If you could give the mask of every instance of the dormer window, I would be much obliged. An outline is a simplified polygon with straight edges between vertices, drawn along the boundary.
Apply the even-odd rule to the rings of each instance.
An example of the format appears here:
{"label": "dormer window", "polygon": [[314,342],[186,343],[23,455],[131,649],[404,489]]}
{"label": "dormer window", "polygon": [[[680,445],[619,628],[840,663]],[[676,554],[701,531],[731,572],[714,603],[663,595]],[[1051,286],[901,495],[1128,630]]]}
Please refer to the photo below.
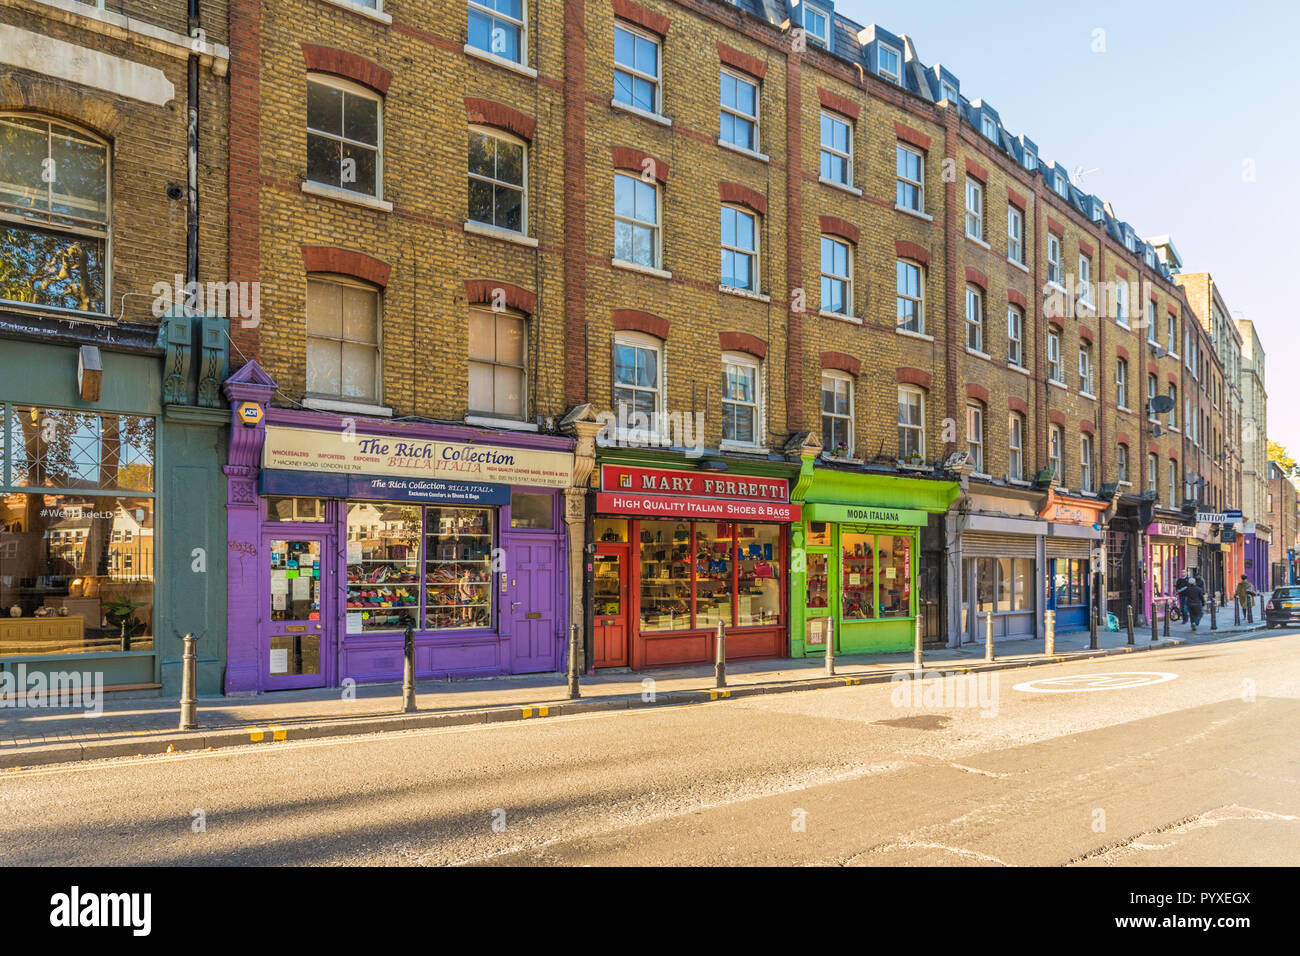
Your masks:
{"label": "dormer window", "polygon": [[882,43],[878,45],[877,58],[877,70],[880,76],[896,84],[901,84],[901,54],[897,49]]}
{"label": "dormer window", "polygon": [[960,103],[960,98],[959,93],[954,85],[944,82],[942,85],[943,98],[954,103]]}
{"label": "dormer window", "polygon": [[1036,171],[1038,163],[1037,157],[1034,152],[1026,150],[1023,159],[1023,164],[1026,169],[1031,172]]}
{"label": "dormer window", "polygon": [[1127,232],[1125,236],[1125,247],[1131,252],[1136,252],[1135,238],[1132,232]]}
{"label": "dormer window", "polygon": [[991,118],[985,115],[982,119],[982,133],[988,139],[996,141],[997,137],[997,123]]}
{"label": "dormer window", "polygon": [[1099,201],[1094,200],[1091,205],[1092,215],[1092,219],[1095,221],[1102,221],[1104,218],[1104,211],[1102,205]]}
{"label": "dormer window", "polygon": [[824,47],[829,47],[829,14],[821,8],[805,3],[803,7],[803,26],[808,39]]}
{"label": "dormer window", "polygon": [[1145,259],[1148,266],[1154,269],[1155,267],[1155,254],[1152,249],[1148,248],[1145,254]]}
{"label": "dormer window", "polygon": [[1059,195],[1068,200],[1070,195],[1068,181],[1063,174],[1057,172],[1054,176],[1053,188]]}

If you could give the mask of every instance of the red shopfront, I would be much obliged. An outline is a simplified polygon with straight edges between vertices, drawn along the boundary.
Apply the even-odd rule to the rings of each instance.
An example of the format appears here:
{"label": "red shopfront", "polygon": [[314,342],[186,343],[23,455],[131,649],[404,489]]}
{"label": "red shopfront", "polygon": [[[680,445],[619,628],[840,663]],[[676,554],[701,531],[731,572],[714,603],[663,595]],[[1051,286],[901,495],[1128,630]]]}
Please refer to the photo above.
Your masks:
{"label": "red shopfront", "polygon": [[595,539],[593,661],[596,667],[649,668],[714,662],[717,623],[726,627],[728,660],[782,657],[788,653],[788,526],[800,518],[800,506],[790,504],[788,479],[766,476],[744,476],[726,472],[692,471],[603,463],[594,522]]}

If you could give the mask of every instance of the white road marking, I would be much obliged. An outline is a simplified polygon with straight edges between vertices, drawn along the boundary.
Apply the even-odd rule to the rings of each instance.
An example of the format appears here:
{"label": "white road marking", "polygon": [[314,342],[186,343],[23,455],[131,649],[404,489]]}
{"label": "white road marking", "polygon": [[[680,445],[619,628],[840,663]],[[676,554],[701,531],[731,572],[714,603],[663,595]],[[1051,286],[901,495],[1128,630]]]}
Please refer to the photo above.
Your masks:
{"label": "white road marking", "polygon": [[1134,688],[1156,685],[1177,679],[1178,674],[1166,672],[1103,672],[1041,679],[1021,683],[1013,686],[1013,690],[1029,693],[1071,693]]}

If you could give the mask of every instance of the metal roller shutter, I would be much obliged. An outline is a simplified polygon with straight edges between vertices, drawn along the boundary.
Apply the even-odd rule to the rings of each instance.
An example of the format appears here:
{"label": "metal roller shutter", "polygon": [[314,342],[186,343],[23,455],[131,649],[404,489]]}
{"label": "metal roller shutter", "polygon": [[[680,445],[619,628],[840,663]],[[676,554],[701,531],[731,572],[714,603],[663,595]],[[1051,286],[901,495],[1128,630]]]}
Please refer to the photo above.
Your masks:
{"label": "metal roller shutter", "polygon": [[961,548],[963,557],[1004,557],[1032,559],[1036,557],[1036,538],[1031,536],[984,532],[965,531],[961,536]]}
{"label": "metal roller shutter", "polygon": [[1102,542],[1084,538],[1072,538],[1047,536],[1046,541],[1046,556],[1050,559],[1056,558],[1067,559],[1089,559],[1093,546],[1100,547]]}
{"label": "metal roller shutter", "polygon": [[1199,567],[1198,561],[1199,557],[1199,543],[1188,542],[1185,546],[1185,568]]}

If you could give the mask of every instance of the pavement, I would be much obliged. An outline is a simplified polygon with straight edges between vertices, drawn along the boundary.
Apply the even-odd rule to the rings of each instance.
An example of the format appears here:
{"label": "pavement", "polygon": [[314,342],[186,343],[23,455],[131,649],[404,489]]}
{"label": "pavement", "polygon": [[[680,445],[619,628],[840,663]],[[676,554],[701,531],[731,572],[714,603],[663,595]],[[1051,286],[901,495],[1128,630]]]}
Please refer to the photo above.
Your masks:
{"label": "pavement", "polygon": [[[0,769],[181,751],[202,750],[304,739],[535,719],[601,711],[689,704],[764,694],[778,694],[892,680],[914,672],[911,653],[839,656],[833,676],[827,676],[823,658],[729,662],[726,689],[717,689],[713,666],[583,675],[579,700],[569,700],[565,676],[555,673],[470,680],[417,682],[416,713],[402,714],[399,683],[270,693],[253,697],[199,699],[197,730],[179,731],[179,702],[174,699],[105,700],[98,715],[74,708],[0,707]],[[925,669],[975,671],[1058,663],[1075,659],[1131,653],[1246,633],[1263,625],[1223,625],[1211,632],[1207,618],[1198,633],[1185,624],[1171,624],[1169,636],[1152,642],[1150,629],[1135,633],[1135,645],[1128,645],[1126,632],[1099,632],[1097,650],[1089,650],[1087,631],[1058,634],[1054,655],[1046,656],[1038,640],[1005,640],[996,642],[994,663],[985,662],[983,644],[925,649]]]}
{"label": "pavement", "polygon": [[[1079,658],[1055,664],[916,683],[865,683],[808,693],[762,694],[692,706],[648,707],[547,719],[421,729],[25,768],[0,773],[0,865],[656,865],[1215,866],[1300,866],[1300,634],[1293,629],[1190,642],[1154,653]],[[1127,892],[1249,889],[1238,880],[1143,873],[1119,879],[1125,893],[1052,900],[1073,933],[1131,913]],[[1246,904],[1227,912],[1264,921]]]}

